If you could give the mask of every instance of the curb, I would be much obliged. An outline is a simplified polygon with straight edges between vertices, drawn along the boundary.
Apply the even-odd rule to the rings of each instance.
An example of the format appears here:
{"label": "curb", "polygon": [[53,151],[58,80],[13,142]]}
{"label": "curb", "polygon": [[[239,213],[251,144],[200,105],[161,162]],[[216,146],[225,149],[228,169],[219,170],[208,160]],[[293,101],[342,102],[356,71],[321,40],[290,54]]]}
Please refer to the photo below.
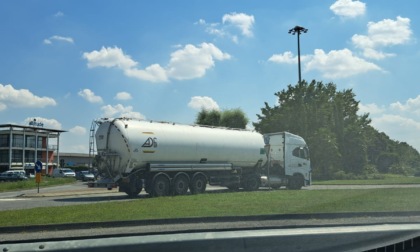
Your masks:
{"label": "curb", "polygon": [[406,212],[367,212],[345,213],[325,213],[303,214],[262,215],[252,216],[236,216],[214,217],[197,217],[174,219],[159,219],[141,220],[119,221],[101,222],[79,223],[56,224],[44,225],[18,226],[0,227],[0,233],[11,233],[30,232],[70,230],[82,229],[105,228],[130,227],[135,226],[161,225],[176,224],[192,224],[203,223],[228,222],[256,221],[283,220],[329,219],[351,218],[372,217],[407,217],[420,216],[420,211],[408,211]]}
{"label": "curb", "polygon": [[60,192],[40,193],[34,193],[18,195],[18,197],[29,198],[47,197],[51,197],[70,196],[86,195],[97,194],[103,194],[114,193],[118,193],[118,190],[106,190],[106,188],[100,189],[102,190],[96,190],[91,188],[87,190],[75,191],[66,191]]}

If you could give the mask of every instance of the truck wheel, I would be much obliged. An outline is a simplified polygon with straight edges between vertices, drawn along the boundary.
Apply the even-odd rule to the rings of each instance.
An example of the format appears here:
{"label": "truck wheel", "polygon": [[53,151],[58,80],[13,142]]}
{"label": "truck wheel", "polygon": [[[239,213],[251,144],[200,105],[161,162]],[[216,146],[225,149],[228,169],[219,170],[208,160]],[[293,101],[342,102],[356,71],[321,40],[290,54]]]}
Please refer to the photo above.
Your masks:
{"label": "truck wheel", "polygon": [[293,190],[300,190],[302,187],[304,183],[302,176],[298,175],[293,175],[289,180],[289,182],[287,188]]}
{"label": "truck wheel", "polygon": [[192,194],[197,194],[202,193],[205,191],[207,182],[207,178],[202,174],[195,174],[190,184],[190,190]]}
{"label": "truck wheel", "polygon": [[260,178],[256,176],[247,176],[249,177],[245,177],[244,182],[242,186],[246,191],[253,191],[257,190],[260,186]]}
{"label": "truck wheel", "polygon": [[279,188],[282,186],[278,185],[273,186],[272,184],[271,188],[275,190],[281,189]]}
{"label": "truck wheel", "polygon": [[183,195],[187,194],[189,183],[189,179],[186,174],[177,174],[175,178],[172,185],[172,191],[174,195]]}
{"label": "truck wheel", "polygon": [[142,180],[141,180],[136,177],[131,177],[130,180],[129,184],[128,184],[125,189],[126,194],[130,197],[136,197],[141,191],[143,186],[142,184]]}
{"label": "truck wheel", "polygon": [[240,184],[233,184],[226,186],[229,190],[234,191],[238,191],[240,186],[238,185]]}
{"label": "truck wheel", "polygon": [[152,196],[156,197],[165,196],[169,195],[170,187],[170,183],[168,178],[164,175],[159,175],[154,179],[152,191]]}

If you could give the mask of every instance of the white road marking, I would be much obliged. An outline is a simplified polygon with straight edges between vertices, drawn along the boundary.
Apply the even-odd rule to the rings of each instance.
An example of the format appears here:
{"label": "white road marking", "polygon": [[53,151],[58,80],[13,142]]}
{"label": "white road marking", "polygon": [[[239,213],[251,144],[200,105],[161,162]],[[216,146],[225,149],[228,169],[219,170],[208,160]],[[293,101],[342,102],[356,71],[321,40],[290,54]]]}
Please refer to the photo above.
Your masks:
{"label": "white road marking", "polygon": [[19,198],[0,198],[0,201],[16,201],[25,200],[27,199]]}

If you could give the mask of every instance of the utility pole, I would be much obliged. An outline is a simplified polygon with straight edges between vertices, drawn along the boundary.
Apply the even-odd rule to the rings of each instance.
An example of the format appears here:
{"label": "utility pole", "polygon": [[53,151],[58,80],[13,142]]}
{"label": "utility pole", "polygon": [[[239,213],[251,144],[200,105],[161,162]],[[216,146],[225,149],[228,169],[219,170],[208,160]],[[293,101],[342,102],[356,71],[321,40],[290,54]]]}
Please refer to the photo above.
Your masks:
{"label": "utility pole", "polygon": [[297,34],[298,52],[298,69],[299,79],[299,83],[301,83],[301,70],[300,53],[300,35],[303,31],[303,33],[307,33],[308,29],[305,28],[300,26],[295,26],[295,27],[289,30],[288,33],[293,35]]}

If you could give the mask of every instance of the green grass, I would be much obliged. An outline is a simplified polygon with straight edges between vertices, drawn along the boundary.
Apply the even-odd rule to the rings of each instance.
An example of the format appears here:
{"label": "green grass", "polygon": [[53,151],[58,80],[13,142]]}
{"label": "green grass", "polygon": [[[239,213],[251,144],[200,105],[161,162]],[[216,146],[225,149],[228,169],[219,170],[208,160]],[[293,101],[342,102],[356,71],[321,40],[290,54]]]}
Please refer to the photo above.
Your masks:
{"label": "green grass", "polygon": [[[10,182],[0,182],[0,192],[11,191],[33,189],[38,187],[37,183],[35,182],[35,178],[28,178],[30,179],[24,181]],[[73,183],[76,181],[74,178],[59,178],[45,177],[45,176],[41,178],[40,188],[49,186],[53,186],[66,184]]]}
{"label": "green grass", "polygon": [[420,184],[420,177],[410,177],[397,175],[393,175],[387,174],[386,176],[385,174],[383,179],[377,179],[355,180],[335,180],[317,181],[313,181],[312,185],[382,185],[403,184]]}
{"label": "green grass", "polygon": [[195,217],[234,216],[310,213],[340,213],[351,212],[418,211],[420,207],[420,190],[416,188],[406,188],[402,189],[339,190],[301,190],[297,191],[281,190],[250,192],[222,193],[212,193],[197,195],[140,199],[132,201],[102,203],[20,210],[1,211],[0,226],[17,226],[51,224],[83,222],[95,222],[133,220]]}

